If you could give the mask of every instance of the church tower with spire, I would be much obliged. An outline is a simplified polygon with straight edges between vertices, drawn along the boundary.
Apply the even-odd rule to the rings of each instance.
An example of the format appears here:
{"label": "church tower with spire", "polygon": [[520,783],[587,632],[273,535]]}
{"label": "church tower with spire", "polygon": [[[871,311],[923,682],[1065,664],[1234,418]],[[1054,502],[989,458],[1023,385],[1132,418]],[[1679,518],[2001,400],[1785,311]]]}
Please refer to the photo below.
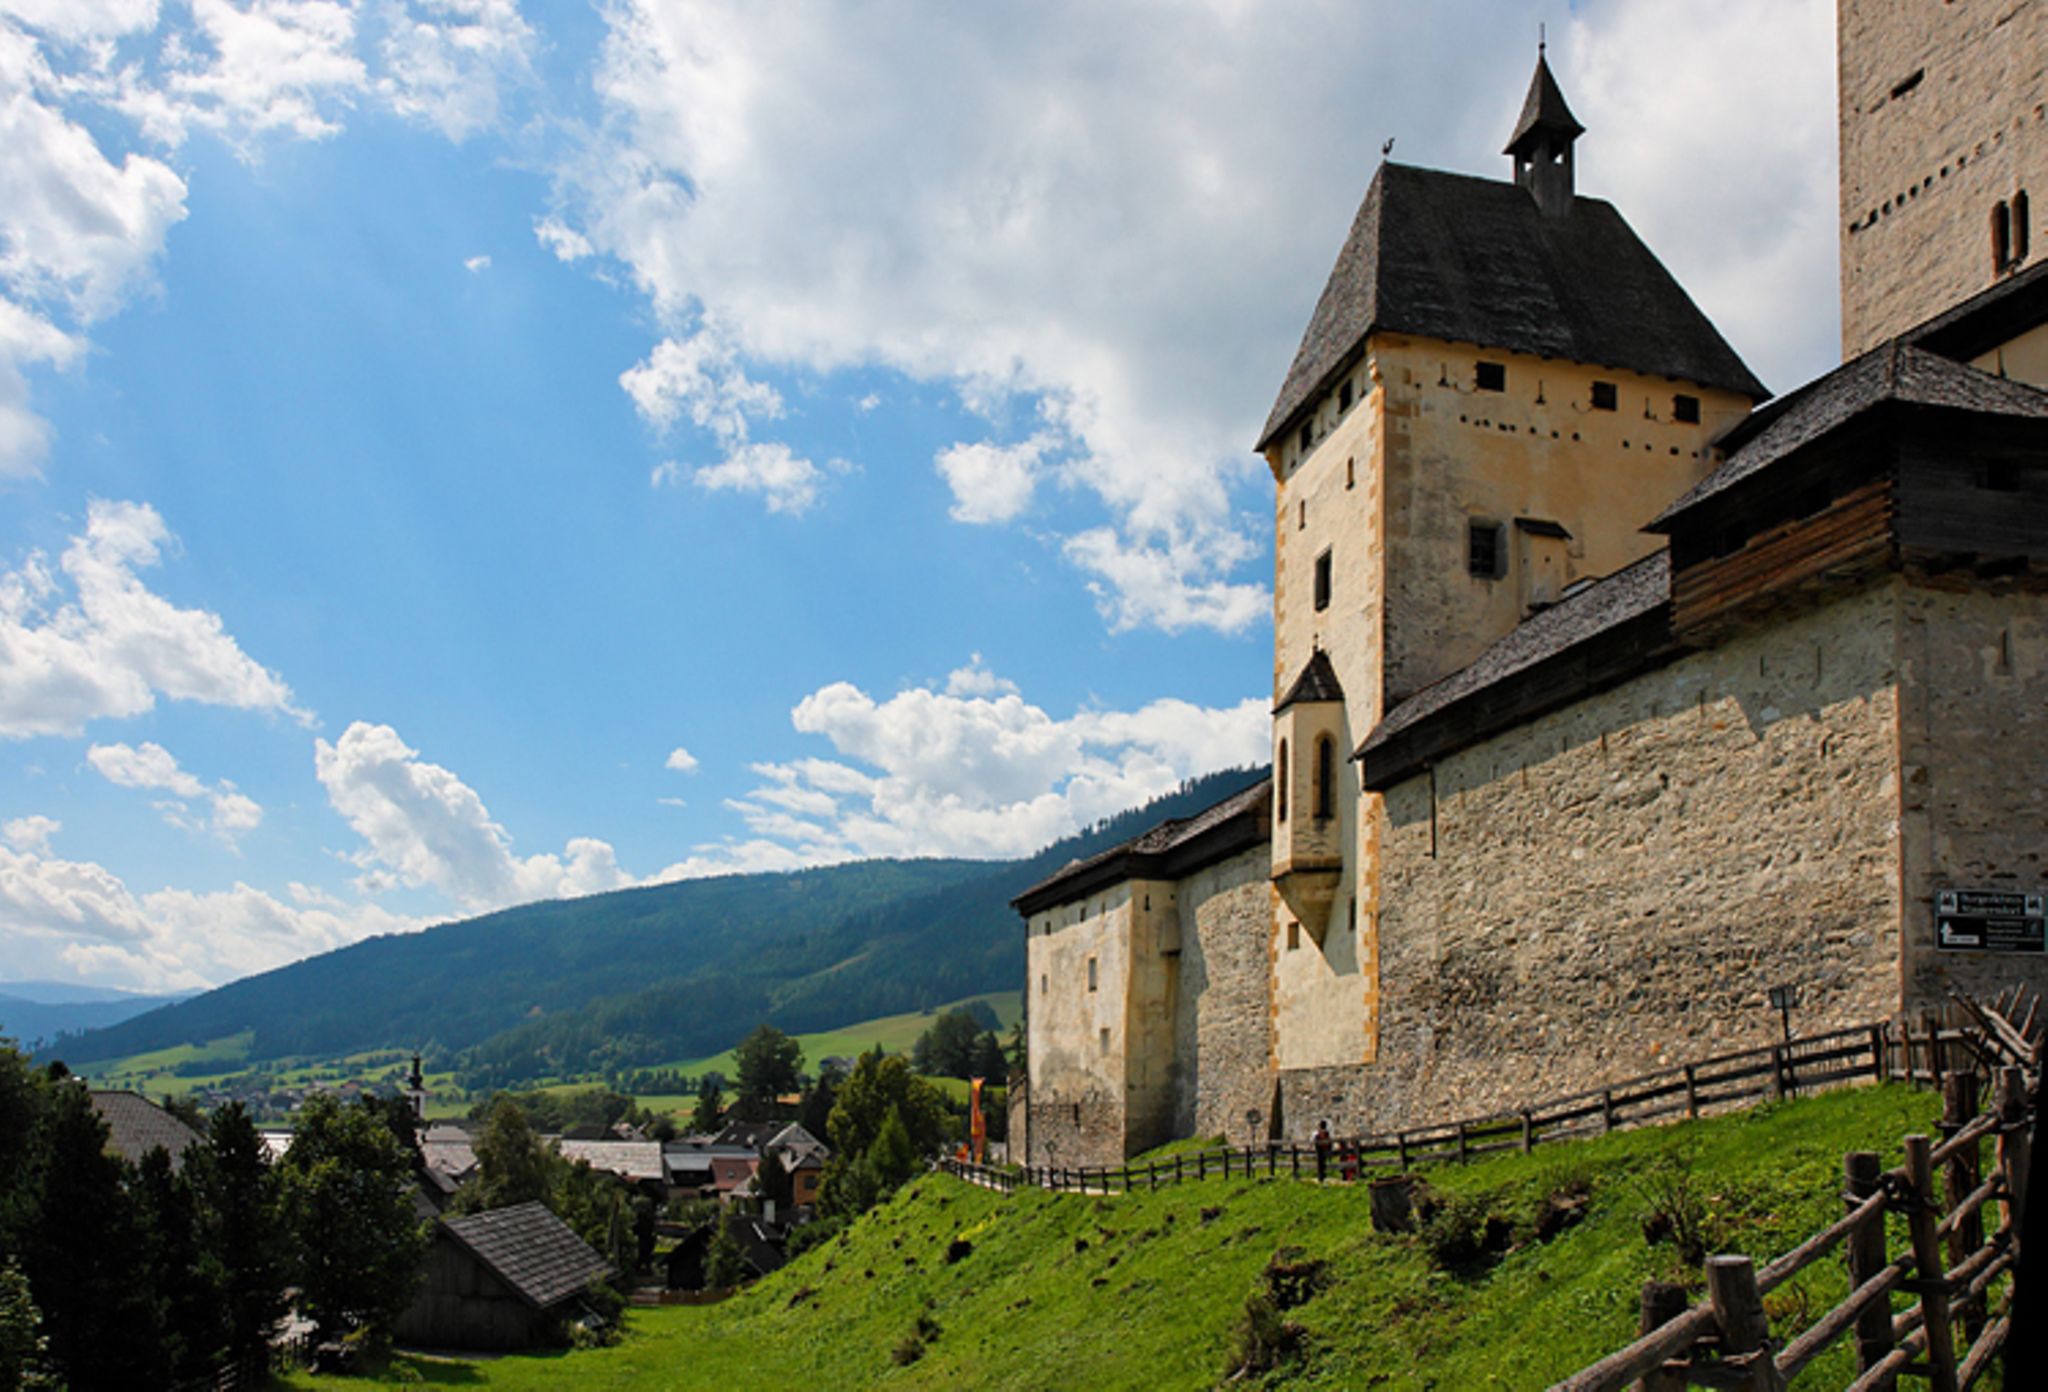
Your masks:
{"label": "church tower with spire", "polygon": [[1586,581],[1618,571],[1657,548],[1640,527],[1712,469],[1711,440],[1769,394],[1612,205],[1576,190],[1576,145],[1584,131],[1542,55],[1507,143],[1512,179],[1492,180],[1383,162],[1366,193],[1257,443],[1276,481],[1273,701],[1271,1057],[1288,1123],[1317,1112],[1379,1050],[1378,934],[1383,801],[1362,789],[1353,753],[1398,701],[1464,668],[1497,639]]}

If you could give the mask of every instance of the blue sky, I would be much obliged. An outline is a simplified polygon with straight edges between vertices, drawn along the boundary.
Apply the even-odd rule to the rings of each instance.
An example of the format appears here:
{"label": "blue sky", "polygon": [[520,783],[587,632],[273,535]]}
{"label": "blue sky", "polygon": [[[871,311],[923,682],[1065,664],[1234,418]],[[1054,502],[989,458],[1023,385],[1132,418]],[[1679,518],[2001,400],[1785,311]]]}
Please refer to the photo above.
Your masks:
{"label": "blue sky", "polygon": [[1581,189],[1614,199],[1770,383],[1790,387],[1833,361],[1832,7],[1820,2],[1405,5],[1243,0],[959,6],[695,0],[0,0],[0,973],[142,987],[209,985],[355,939],[528,899],[650,880],[887,854],[1015,855],[1208,769],[1263,757],[1269,689],[1269,482],[1250,445],[1386,137],[1401,160],[1494,175],[1545,18],[1553,63],[1582,121]]}

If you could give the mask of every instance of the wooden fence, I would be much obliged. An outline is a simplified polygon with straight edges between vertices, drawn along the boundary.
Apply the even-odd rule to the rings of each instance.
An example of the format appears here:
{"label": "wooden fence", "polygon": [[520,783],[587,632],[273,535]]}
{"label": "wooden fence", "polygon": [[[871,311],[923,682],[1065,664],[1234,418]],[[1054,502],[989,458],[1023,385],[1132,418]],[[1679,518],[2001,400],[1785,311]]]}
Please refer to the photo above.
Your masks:
{"label": "wooden fence", "polygon": [[1880,1024],[1852,1027],[1665,1068],[1509,1112],[1394,1132],[1392,1136],[1336,1138],[1327,1152],[1297,1142],[1201,1149],[1135,1165],[995,1167],[948,1159],[939,1168],[974,1183],[1005,1192],[1027,1187],[1070,1192],[1115,1193],[1210,1177],[1356,1179],[1375,1168],[1399,1172],[1421,1164],[1452,1163],[1667,1119],[1692,1118],[1762,1099],[1781,1098],[1857,1081],[1932,1081],[1954,1068],[1988,1066],[1978,1027],[1927,1019],[1920,1026]]}
{"label": "wooden fence", "polygon": [[[1640,1339],[1552,1388],[1552,1392],[1679,1392],[1691,1385],[1778,1392],[1833,1343],[1854,1337],[1858,1373],[1850,1392],[1889,1392],[1903,1376],[1921,1377],[1934,1392],[1959,1392],[1974,1385],[2002,1350],[2008,1326],[2011,1284],[1997,1285],[2014,1268],[2031,1170],[2030,1142],[2043,1047],[2038,998],[2015,988],[1988,1006],[1957,1002],[1973,1022],[1967,1058],[1934,1030],[1926,1040],[1928,1071],[1940,1076],[1945,1100],[1940,1143],[1922,1134],[1904,1138],[1904,1164],[1884,1172],[1873,1151],[1844,1156],[1844,1216],[1760,1269],[1749,1255],[1715,1255],[1706,1264],[1707,1301],[1689,1308],[1683,1288],[1651,1282],[1643,1290]],[[1786,1340],[1774,1339],[1763,1298],[1839,1246],[1844,1249],[1852,1293]],[[1980,1115],[1977,1102],[1985,1064],[1996,1065],[1995,1106]],[[1889,1250],[1886,1217],[1902,1215],[1907,1241],[1897,1254]],[[1894,1313],[1894,1293],[1914,1297],[1907,1309]],[[1920,1076],[1909,1046],[1902,1071]],[[1995,1148],[1987,1176],[1983,1153],[1987,1142]],[[1996,1212],[1996,1229],[1985,1237],[1986,1216]]]}

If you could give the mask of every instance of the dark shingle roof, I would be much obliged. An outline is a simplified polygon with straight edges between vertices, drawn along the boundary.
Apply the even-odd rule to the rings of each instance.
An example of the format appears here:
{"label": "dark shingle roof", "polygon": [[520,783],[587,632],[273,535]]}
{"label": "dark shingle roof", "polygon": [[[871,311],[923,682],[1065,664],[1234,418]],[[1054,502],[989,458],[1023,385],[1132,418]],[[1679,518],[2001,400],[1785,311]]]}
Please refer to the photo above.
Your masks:
{"label": "dark shingle roof", "polygon": [[1296,680],[1274,709],[1275,715],[1298,703],[1341,701],[1345,698],[1342,687],[1325,650],[1316,649]]}
{"label": "dark shingle roof", "polygon": [[1131,878],[1176,878],[1247,848],[1267,835],[1265,810],[1270,796],[1270,777],[1262,780],[1191,817],[1167,820],[1131,840],[1087,858],[1071,862],[1013,899],[1012,906],[1027,915],[1050,905],[1070,901],[1100,886]]}
{"label": "dark shingle roof", "polygon": [[1545,216],[1529,193],[1513,183],[1385,163],[1372,181],[1256,446],[1261,450],[1289,429],[1373,331],[1399,332],[1669,377],[1764,398],[1769,394],[1617,211],[1605,201],[1578,196],[1565,216]]}
{"label": "dark shingle roof", "polygon": [[1725,461],[1649,524],[1648,530],[1667,531],[1675,518],[1800,449],[1836,431],[1875,406],[1888,402],[2033,419],[2048,419],[2048,392],[1995,376],[1894,340],[1849,362],[1789,396],[1766,413],[1762,411],[1724,438],[1724,447],[1735,446]]}
{"label": "dark shingle roof", "polygon": [[534,1202],[443,1221],[441,1230],[478,1258],[531,1306],[544,1310],[582,1291],[592,1279],[611,1274],[612,1266],[544,1205]]}
{"label": "dark shingle roof", "polygon": [[1396,706],[1370,733],[1356,753],[1370,765],[1371,756],[1405,730],[1629,620],[1649,613],[1668,602],[1670,591],[1669,551],[1662,550],[1559,601],[1528,619],[1483,651],[1474,662],[1424,689]]}
{"label": "dark shingle roof", "polygon": [[109,1147],[131,1163],[140,1163],[150,1150],[161,1146],[168,1152],[174,1168],[180,1167],[185,1150],[200,1142],[200,1136],[188,1125],[142,1095],[127,1090],[92,1090],[91,1103],[109,1128]]}
{"label": "dark shingle roof", "polygon": [[1541,131],[1555,132],[1570,140],[1583,133],[1585,128],[1572,114],[1544,58],[1540,55],[1519,119],[1503,153],[1514,155],[1528,138]]}

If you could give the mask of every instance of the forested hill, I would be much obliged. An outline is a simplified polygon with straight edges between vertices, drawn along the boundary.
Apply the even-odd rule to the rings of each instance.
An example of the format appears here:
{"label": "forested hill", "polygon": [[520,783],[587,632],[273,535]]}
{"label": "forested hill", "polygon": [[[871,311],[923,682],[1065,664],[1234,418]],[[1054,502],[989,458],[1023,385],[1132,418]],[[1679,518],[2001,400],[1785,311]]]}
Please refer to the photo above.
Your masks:
{"label": "forested hill", "polygon": [[1264,776],[1264,770],[1239,769],[1207,776],[1020,861],[879,860],[812,870],[697,880],[522,906],[409,934],[375,938],[250,978],[117,1025],[64,1039],[58,1053],[86,1062],[251,1031],[251,1060],[418,1046],[491,1082],[669,1061],[721,1051],[765,1018],[792,1032],[825,1029],[993,990],[1015,990],[1024,973],[1023,935],[1007,900],[1070,859],[1090,855],[1167,818],[1196,812]]}

